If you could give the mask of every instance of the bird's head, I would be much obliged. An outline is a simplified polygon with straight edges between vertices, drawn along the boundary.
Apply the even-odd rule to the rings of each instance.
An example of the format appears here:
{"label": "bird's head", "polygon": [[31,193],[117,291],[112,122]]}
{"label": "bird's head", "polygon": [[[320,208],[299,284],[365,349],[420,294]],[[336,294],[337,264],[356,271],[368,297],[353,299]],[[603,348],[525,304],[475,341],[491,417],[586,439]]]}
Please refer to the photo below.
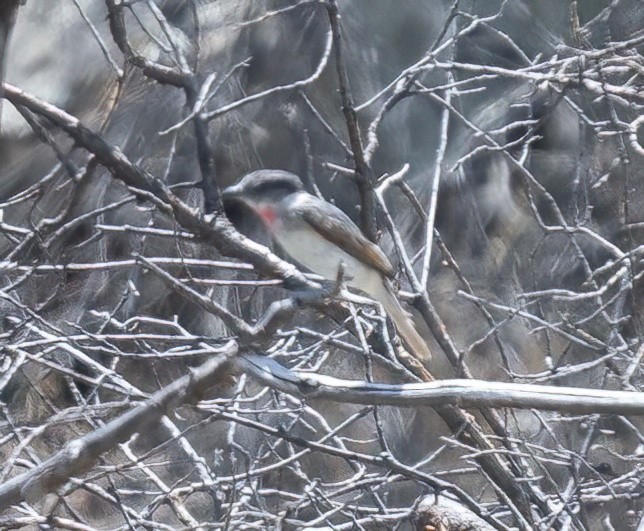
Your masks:
{"label": "bird's head", "polygon": [[297,175],[281,170],[259,170],[248,174],[236,185],[226,188],[223,193],[223,199],[226,209],[234,208],[241,204],[251,209],[262,218],[267,225],[271,226],[278,214],[277,210],[280,202],[290,195],[303,190],[302,182]]}

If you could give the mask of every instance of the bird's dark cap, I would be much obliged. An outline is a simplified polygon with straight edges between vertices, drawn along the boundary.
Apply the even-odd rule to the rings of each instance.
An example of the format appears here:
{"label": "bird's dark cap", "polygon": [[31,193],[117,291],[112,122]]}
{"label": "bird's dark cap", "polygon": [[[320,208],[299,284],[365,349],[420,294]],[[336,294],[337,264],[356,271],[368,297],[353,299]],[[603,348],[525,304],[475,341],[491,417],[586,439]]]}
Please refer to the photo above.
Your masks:
{"label": "bird's dark cap", "polygon": [[256,190],[254,191],[267,190],[274,187],[285,187],[293,189],[295,191],[303,189],[302,181],[297,175],[283,170],[269,169],[262,169],[250,173],[244,176],[238,184],[239,189],[245,191]]}

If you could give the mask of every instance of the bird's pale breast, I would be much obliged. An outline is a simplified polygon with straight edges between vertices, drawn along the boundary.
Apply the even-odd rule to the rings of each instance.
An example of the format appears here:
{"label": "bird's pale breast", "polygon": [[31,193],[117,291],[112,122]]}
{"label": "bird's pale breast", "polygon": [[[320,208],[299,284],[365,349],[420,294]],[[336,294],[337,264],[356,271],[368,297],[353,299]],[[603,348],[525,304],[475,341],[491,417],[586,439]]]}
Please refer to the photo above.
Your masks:
{"label": "bird's pale breast", "polygon": [[295,260],[312,271],[330,280],[336,280],[341,262],[344,263],[346,283],[367,293],[371,292],[371,285],[375,282],[381,282],[380,275],[375,271],[324,238],[318,233],[311,229],[306,222],[291,219],[273,226],[273,230],[275,238],[285,251]]}

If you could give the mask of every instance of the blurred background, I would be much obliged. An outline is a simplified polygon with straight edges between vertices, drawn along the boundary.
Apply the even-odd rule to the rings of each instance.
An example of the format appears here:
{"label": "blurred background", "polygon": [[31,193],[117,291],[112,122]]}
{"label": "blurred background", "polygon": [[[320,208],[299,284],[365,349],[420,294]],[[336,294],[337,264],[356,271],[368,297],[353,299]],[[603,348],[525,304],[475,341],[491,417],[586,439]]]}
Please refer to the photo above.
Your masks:
{"label": "blurred background", "polygon": [[[341,45],[367,161],[376,180],[409,167],[402,181],[382,187],[384,201],[419,277],[428,235],[433,242],[426,291],[461,357],[455,366],[417,311],[413,315],[435,354],[428,369],[437,379],[463,376],[463,366],[479,379],[623,390],[641,389],[644,228],[644,84],[644,8],[639,0],[492,0],[487,2],[428,0],[343,0],[339,2]],[[502,528],[642,530],[642,419],[613,415],[571,416],[533,411],[499,411],[506,437],[489,436],[501,456],[512,460],[511,472],[537,498],[523,524],[474,458],[479,449],[462,444],[431,409],[365,408],[316,400],[305,401],[266,389],[243,374],[222,380],[209,399],[106,455],[85,480],[75,480],[57,503],[26,502],[2,513],[3,526],[20,527],[20,518],[54,515],[93,528],[412,528],[418,500],[433,490],[403,474],[322,453],[318,455],[230,418],[237,415],[314,440],[327,435],[329,445],[369,455],[390,452],[399,462],[464,488]],[[141,201],[49,120],[3,100],[0,117],[0,250],[2,254],[0,454],[3,458],[2,481],[33,466],[73,437],[94,430],[136,396],[164,386],[204,359],[203,344],[219,345],[229,334],[219,319],[190,303],[131,260],[134,253],[160,259],[175,276],[252,323],[284,290],[248,271],[212,266],[221,257],[212,246],[197,242],[151,201]],[[77,117],[196,208],[204,207],[197,143],[184,90],[156,81],[125,57],[114,38],[116,13],[123,17],[128,45],[135,55],[168,67],[187,66],[202,89],[216,184],[223,189],[256,168],[291,170],[358,222],[361,200],[351,172],[354,166],[340,94],[327,6],[322,1],[97,0],[28,1],[18,8],[12,32],[6,16],[1,36],[8,36],[2,67],[5,81]],[[367,365],[359,342],[345,325],[306,309],[276,338],[268,353],[285,365],[348,378],[401,381],[400,367],[380,355]],[[400,271],[400,252],[380,212],[379,243]],[[252,217],[231,214],[241,231],[271,246]],[[368,329],[382,327],[369,313],[358,315]],[[171,269],[169,259],[204,260]],[[400,288],[410,292],[409,279],[401,272]]]}

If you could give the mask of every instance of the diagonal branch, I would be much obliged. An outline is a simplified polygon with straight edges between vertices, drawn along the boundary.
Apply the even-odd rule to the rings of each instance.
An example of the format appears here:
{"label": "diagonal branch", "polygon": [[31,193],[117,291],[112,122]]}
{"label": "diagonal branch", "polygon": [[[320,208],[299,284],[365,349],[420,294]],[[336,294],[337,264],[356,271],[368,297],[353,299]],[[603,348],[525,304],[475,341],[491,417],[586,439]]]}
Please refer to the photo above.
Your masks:
{"label": "diagonal branch", "polygon": [[22,106],[37,114],[46,118],[73,138],[77,144],[95,155],[98,161],[108,169],[119,180],[128,186],[154,195],[174,216],[180,225],[204,240],[210,242],[223,254],[251,263],[261,272],[270,276],[283,279],[287,289],[311,290],[316,291],[320,289],[318,284],[309,280],[294,266],[280,259],[267,248],[240,234],[223,215],[203,216],[198,209],[191,207],[180,199],[160,180],[130,161],[118,147],[109,143],[101,136],[84,125],[80,120],[60,109],[31,95],[8,83],[3,83],[4,97],[16,106]]}
{"label": "diagonal branch", "polygon": [[143,433],[148,428],[157,424],[166,413],[182,405],[199,399],[207,389],[213,385],[227,367],[227,363],[237,354],[237,345],[231,341],[219,350],[213,352],[213,357],[200,366],[154,394],[140,405],[108,423],[100,428],[68,443],[64,448],[36,467],[0,485],[0,511],[20,501],[38,500],[48,493],[53,492],[73,476],[81,474],[89,470],[100,456],[137,433]]}

